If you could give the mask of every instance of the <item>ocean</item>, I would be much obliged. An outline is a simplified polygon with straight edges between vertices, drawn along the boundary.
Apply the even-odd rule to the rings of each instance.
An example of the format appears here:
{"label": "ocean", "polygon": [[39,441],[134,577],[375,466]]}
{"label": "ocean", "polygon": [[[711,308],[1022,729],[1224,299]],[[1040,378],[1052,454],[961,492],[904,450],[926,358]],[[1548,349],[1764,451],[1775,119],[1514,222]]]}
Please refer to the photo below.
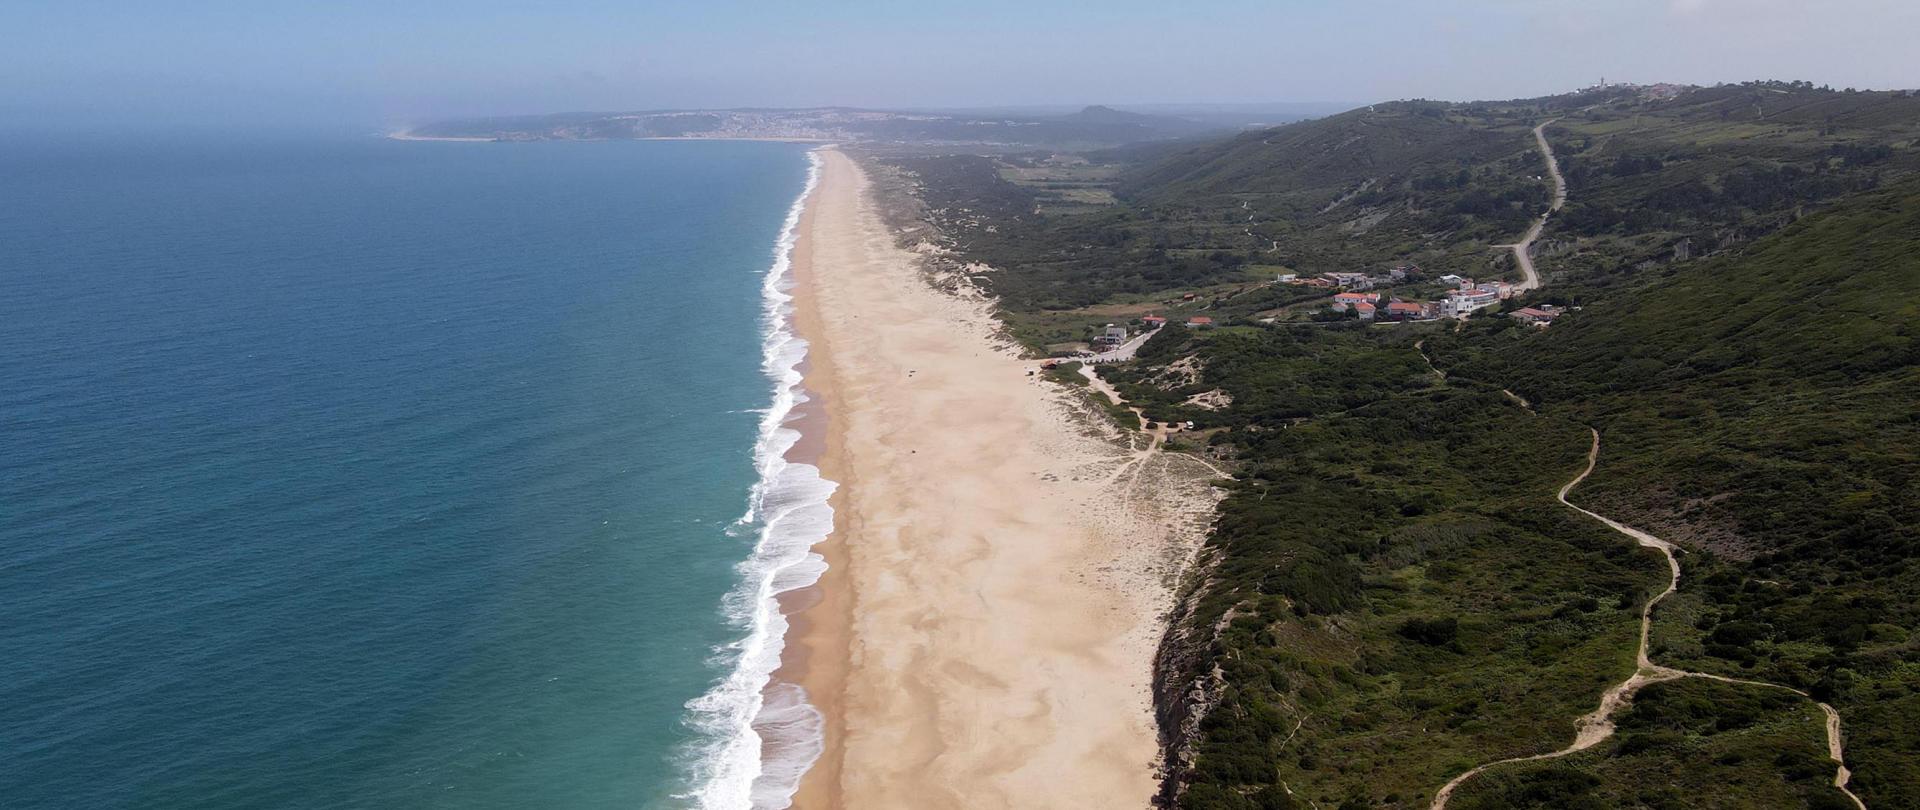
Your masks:
{"label": "ocean", "polygon": [[751,721],[784,624],[769,607],[774,590],[806,584],[818,563],[805,549],[830,520],[817,470],[782,461],[804,345],[785,331],[781,245],[811,171],[804,145],[742,142],[456,143],[234,134],[145,138],[8,136],[0,148],[0,713],[0,804],[7,807],[732,808],[775,802],[791,780],[761,770]]}

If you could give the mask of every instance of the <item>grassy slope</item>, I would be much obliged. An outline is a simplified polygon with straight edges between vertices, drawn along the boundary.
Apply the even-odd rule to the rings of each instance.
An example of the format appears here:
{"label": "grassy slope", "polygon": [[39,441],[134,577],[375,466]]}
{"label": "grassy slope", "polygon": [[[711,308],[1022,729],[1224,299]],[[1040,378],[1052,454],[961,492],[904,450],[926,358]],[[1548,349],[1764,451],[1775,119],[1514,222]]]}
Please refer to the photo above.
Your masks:
{"label": "grassy slope", "polygon": [[[1236,398],[1233,410],[1209,416],[1245,462],[1246,486],[1224,502],[1212,545],[1222,561],[1202,593],[1194,625],[1225,622],[1207,659],[1223,664],[1223,698],[1205,723],[1182,807],[1241,808],[1276,802],[1275,784],[1322,802],[1413,807],[1440,781],[1477,761],[1552,749],[1571,735],[1568,719],[1586,710],[1611,672],[1602,663],[1627,649],[1620,631],[1646,580],[1625,544],[1550,502],[1550,491],[1577,466],[1580,424],[1598,424],[1608,437],[1602,465],[1577,499],[1668,535],[1764,553],[1754,562],[1708,553],[1689,555],[1682,596],[1657,616],[1657,661],[1794,685],[1837,703],[1848,723],[1857,787],[1873,807],[1913,807],[1920,682],[1910,639],[1915,623],[1914,519],[1916,355],[1911,333],[1920,310],[1920,195],[1900,187],[1848,202],[1736,254],[1680,267],[1670,278],[1578,312],[1544,333],[1499,322],[1425,337],[1454,376],[1448,392],[1418,384],[1419,362],[1400,330],[1234,330],[1164,337],[1144,352],[1149,363],[1193,355],[1203,363],[1198,380],[1178,386],[1150,366],[1112,375],[1159,418],[1191,415],[1181,395],[1217,386]],[[1561,764],[1503,773],[1465,806],[1673,806],[1674,797],[1713,784],[1720,807],[1767,807],[1826,801],[1803,747],[1730,715],[1626,756],[1613,745]],[[1513,632],[1451,661],[1408,635],[1408,621]],[[1652,768],[1673,775],[1664,789],[1644,793],[1621,783]],[[1543,416],[1527,416],[1491,391],[1509,385],[1536,402]],[[1574,624],[1531,628],[1529,619],[1563,621],[1590,598],[1601,607]],[[1461,514],[1499,541],[1458,542]]]}
{"label": "grassy slope", "polygon": [[1121,192],[1150,201],[1176,205],[1192,205],[1214,197],[1260,200],[1266,208],[1318,212],[1365,178],[1387,178],[1414,166],[1473,165],[1506,158],[1525,151],[1524,129],[1516,118],[1501,128],[1481,127],[1482,119],[1466,116],[1450,105],[1406,102],[1359,109],[1331,117],[1275,129],[1245,133],[1224,144],[1207,144],[1169,157],[1131,176]]}
{"label": "grassy slope", "polygon": [[1351,799],[1414,807],[1440,782],[1477,762],[1551,748],[1571,735],[1571,719],[1587,710],[1606,685],[1631,671],[1634,612],[1658,581],[1657,562],[1552,505],[1553,482],[1580,469],[1579,426],[1530,416],[1494,393],[1439,388],[1396,394],[1336,415],[1244,437],[1243,458],[1268,460],[1245,469],[1242,486],[1224,503],[1208,548],[1220,560],[1192,618],[1197,627],[1221,627],[1207,658],[1221,667],[1222,699],[1207,717],[1182,807],[1207,808],[1257,807],[1287,790],[1332,806]]}
{"label": "grassy slope", "polygon": [[1566,115],[1547,130],[1570,186],[1569,202],[1548,232],[1544,252],[1562,279],[1587,285],[1629,282],[1643,260],[1670,260],[1678,248],[1693,256],[1738,246],[1788,223],[1812,206],[1895,181],[1919,169],[1920,97],[1890,93],[1842,93],[1787,86],[1761,85],[1708,88],[1672,100],[1637,104],[1612,103]]}
{"label": "grassy slope", "polygon": [[[1899,470],[1912,468],[1917,414],[1911,394],[1920,358],[1920,187],[1909,186],[1871,195],[1799,223],[1743,252],[1675,271],[1644,289],[1587,307],[1540,335],[1522,329],[1434,341],[1433,350],[1460,375],[1500,382],[1543,404],[1568,404],[1610,433],[1608,461],[1587,489],[1587,499],[1731,550],[1781,547],[1799,541],[1831,544],[1835,533],[1880,511],[1898,525],[1920,519],[1910,502],[1893,511]],[[1706,501],[1683,514],[1655,505],[1678,499]],[[1793,504],[1762,500],[1759,492],[1793,492]],[[1636,482],[1624,481],[1628,459]],[[1839,479],[1812,475],[1831,469]]]}
{"label": "grassy slope", "polygon": [[1620,717],[1618,735],[1593,749],[1555,761],[1519,764],[1497,770],[1465,785],[1448,806],[1457,810],[1610,810],[1614,808],[1685,810],[1804,807],[1819,810],[1846,810],[1855,806],[1830,785],[1832,766],[1826,758],[1823,715],[1810,703],[1787,693],[1692,679],[1649,686]]}
{"label": "grassy slope", "polygon": [[1271,130],[1245,134],[1225,143],[1188,150],[1127,174],[1118,189],[1122,197],[1159,220],[1214,228],[1219,240],[1251,250],[1257,262],[1283,265],[1311,273],[1370,268],[1404,260],[1477,276],[1497,275],[1505,266],[1486,244],[1513,239],[1546,204],[1550,187],[1539,178],[1545,166],[1526,133],[1542,111],[1531,104],[1469,106],[1424,102],[1394,102]]}
{"label": "grassy slope", "polygon": [[[1220,629],[1201,660],[1221,666],[1219,705],[1207,716],[1183,807],[1234,808],[1277,802],[1286,791],[1334,806],[1351,799],[1413,807],[1448,776],[1479,762],[1559,745],[1605,687],[1630,672],[1635,612],[1658,582],[1658,562],[1554,504],[1552,491],[1583,464],[1582,429],[1574,423],[1533,417],[1490,389],[1440,385],[1410,345],[1414,336],[1395,330],[1299,328],[1167,332],[1143,349],[1143,368],[1110,370],[1109,376],[1158,418],[1192,413],[1176,405],[1188,390],[1219,387],[1236,400],[1232,410],[1210,415],[1243,463],[1240,485],[1224,504],[1208,552],[1219,561],[1195,601],[1190,626]],[[1168,389],[1164,364],[1189,355],[1205,359],[1197,382]]]}

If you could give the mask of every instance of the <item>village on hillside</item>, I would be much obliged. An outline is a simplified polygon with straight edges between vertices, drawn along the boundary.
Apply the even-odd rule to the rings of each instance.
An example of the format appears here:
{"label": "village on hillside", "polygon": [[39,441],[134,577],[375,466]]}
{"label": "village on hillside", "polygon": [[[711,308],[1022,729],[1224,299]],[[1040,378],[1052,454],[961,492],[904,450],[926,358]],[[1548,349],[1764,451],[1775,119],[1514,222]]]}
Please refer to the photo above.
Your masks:
{"label": "village on hillside", "polygon": [[[1158,330],[1169,325],[1201,330],[1245,320],[1268,324],[1287,322],[1329,324],[1351,320],[1378,324],[1466,318],[1483,310],[1496,309],[1525,290],[1508,281],[1480,281],[1454,274],[1428,277],[1418,265],[1408,263],[1374,274],[1359,272],[1329,272],[1316,275],[1284,273],[1210,297],[1203,293],[1191,292],[1142,306],[1112,321],[1088,323],[1089,332],[1076,343],[1050,345],[1051,355],[1095,364],[1131,360],[1136,349]],[[1282,307],[1262,313],[1220,313],[1217,307],[1260,289],[1293,288],[1300,292]],[[1560,306],[1540,303],[1500,313],[1518,322],[1544,329],[1566,311]],[[1412,294],[1394,295],[1395,290],[1412,290]],[[1215,314],[1192,314],[1196,310]]]}
{"label": "village on hillside", "polygon": [[[1330,272],[1317,277],[1302,277],[1296,274],[1279,274],[1275,283],[1303,286],[1337,288],[1343,290],[1333,296],[1328,311],[1367,321],[1403,321],[1464,318],[1476,311],[1498,306],[1517,292],[1511,283],[1504,281],[1480,282],[1454,274],[1441,275],[1436,281],[1449,289],[1443,298],[1421,301],[1408,301],[1367,291],[1418,279],[1421,273],[1418,265],[1395,266],[1385,275],[1375,276],[1354,272]],[[1561,310],[1557,306],[1543,304],[1514,311],[1509,316],[1526,323],[1543,327],[1551,323]]]}

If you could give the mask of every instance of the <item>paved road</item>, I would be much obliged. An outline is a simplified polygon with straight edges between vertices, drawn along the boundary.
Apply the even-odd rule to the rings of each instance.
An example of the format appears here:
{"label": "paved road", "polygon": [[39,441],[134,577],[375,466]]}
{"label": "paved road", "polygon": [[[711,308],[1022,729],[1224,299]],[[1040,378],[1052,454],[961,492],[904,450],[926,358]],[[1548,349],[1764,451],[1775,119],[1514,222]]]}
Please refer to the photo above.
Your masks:
{"label": "paved road", "polygon": [[1088,363],[1103,363],[1127,361],[1132,360],[1140,346],[1158,332],[1158,328],[1140,334],[1119,346],[1105,352],[1096,353],[1090,357],[1080,358],[1081,362]]}
{"label": "paved road", "polygon": [[1562,208],[1567,196],[1567,186],[1557,164],[1557,160],[1544,134],[1544,128],[1560,119],[1548,119],[1533,129],[1533,134],[1547,164],[1549,173],[1554,183],[1554,194],[1549,209],[1538,218],[1519,242],[1498,247],[1509,247],[1524,277],[1522,282],[1513,287],[1516,293],[1539,288],[1542,284],[1530,254],[1531,247],[1542,232],[1550,216]]}

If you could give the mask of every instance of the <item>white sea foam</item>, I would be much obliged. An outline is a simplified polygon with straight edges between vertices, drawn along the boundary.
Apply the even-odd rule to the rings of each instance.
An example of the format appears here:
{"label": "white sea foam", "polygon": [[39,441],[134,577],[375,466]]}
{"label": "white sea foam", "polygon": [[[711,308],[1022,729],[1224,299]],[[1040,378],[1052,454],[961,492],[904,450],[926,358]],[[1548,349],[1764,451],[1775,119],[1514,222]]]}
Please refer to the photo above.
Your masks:
{"label": "white sea foam", "polygon": [[828,501],[836,486],[813,465],[788,462],[784,457],[801,436],[786,423],[806,400],[799,367],[806,357],[808,343],[792,331],[791,256],[804,203],[818,181],[822,160],[811,152],[806,185],[787,214],[764,285],[763,369],[772,383],[773,403],[763,412],[755,452],[758,477],[736,530],[758,533],[754,551],[738,568],[740,582],[725,600],[725,613],[744,635],[716,653],[731,670],[705,694],[689,702],[689,721],[705,739],[690,761],[692,790],[683,797],[702,810],[781,810],[788,807],[801,778],[823,749],[823,719],[797,684],[770,684],[771,674],[779,667],[788,625],[777,601],[778,594],[815,584],[826,568],[825,560],[810,548],[831,532],[833,513]]}

